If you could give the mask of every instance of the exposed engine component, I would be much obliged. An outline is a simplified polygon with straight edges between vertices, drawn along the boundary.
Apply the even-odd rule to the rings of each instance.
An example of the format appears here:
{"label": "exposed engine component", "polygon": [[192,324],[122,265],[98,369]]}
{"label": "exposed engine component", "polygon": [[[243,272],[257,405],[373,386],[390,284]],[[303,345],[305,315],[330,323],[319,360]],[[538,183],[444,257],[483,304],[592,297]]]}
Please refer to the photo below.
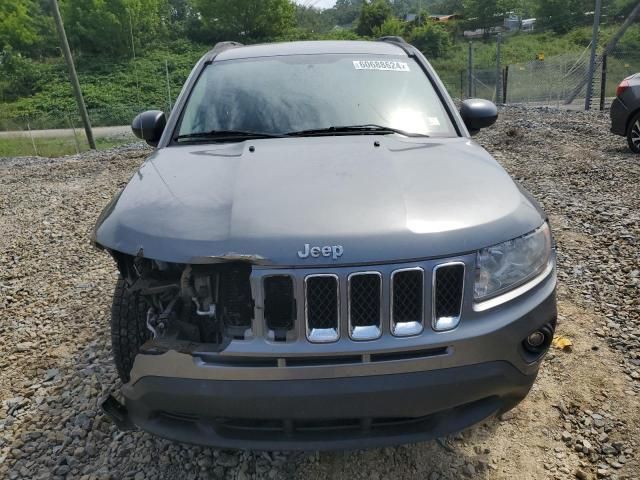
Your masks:
{"label": "exposed engine component", "polygon": [[[155,338],[164,333],[171,322],[172,318],[171,318],[174,314],[174,308],[179,297],[175,296],[166,307],[162,308],[157,312],[155,307],[151,306],[147,312],[147,327],[151,332],[154,338]],[[158,302],[158,298],[153,298],[154,303]]]}
{"label": "exposed engine component", "polygon": [[240,262],[223,263],[211,265],[191,265],[173,264],[145,259],[140,255],[133,257],[120,254],[115,254],[120,272],[126,280],[130,291],[139,293],[148,305],[146,324],[154,339],[172,339],[190,342],[218,344],[224,342],[225,338],[245,338],[251,334],[251,325],[254,313],[254,303],[250,285],[251,265]]}

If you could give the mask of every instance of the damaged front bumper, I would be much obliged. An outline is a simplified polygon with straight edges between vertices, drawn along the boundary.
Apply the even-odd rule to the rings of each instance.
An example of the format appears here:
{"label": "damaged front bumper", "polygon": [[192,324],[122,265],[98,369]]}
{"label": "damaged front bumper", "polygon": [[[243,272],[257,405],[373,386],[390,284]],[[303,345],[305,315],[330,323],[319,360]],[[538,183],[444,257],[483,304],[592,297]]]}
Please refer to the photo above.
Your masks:
{"label": "damaged front bumper", "polygon": [[123,386],[127,420],[148,432],[171,439],[216,447],[267,450],[317,450],[373,447],[421,441],[459,431],[497,412],[508,410],[524,398],[535,380],[542,356],[533,358],[522,350],[522,340],[533,331],[556,322],[555,276],[550,277],[518,300],[484,313],[482,320],[463,322],[455,331],[401,340],[403,346],[390,351],[372,349],[372,342],[361,342],[338,354],[339,344],[314,346],[321,355],[295,355],[299,345],[290,345],[288,354],[251,356],[252,344],[263,340],[233,342],[222,352],[207,351],[206,345],[176,345],[174,349],[158,348],[152,340],[136,358],[130,382]]}
{"label": "damaged front bumper", "polygon": [[264,381],[198,380],[170,377],[145,377],[124,389],[130,420],[148,432],[178,441],[222,448],[265,450],[320,450],[376,447],[427,440],[464,429],[499,411],[509,409],[525,397],[537,374],[524,375],[506,362],[490,362],[482,364],[439,370],[391,375],[292,381]]}

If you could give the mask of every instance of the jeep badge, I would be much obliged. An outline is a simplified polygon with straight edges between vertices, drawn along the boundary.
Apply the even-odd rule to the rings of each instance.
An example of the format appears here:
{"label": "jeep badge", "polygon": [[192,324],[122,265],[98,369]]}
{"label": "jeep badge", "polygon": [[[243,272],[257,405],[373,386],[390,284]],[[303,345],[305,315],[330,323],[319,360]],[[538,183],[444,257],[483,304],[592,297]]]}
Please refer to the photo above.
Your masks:
{"label": "jeep badge", "polygon": [[342,256],[344,251],[343,246],[339,245],[327,246],[310,246],[310,244],[305,244],[304,249],[298,252],[299,258],[304,259],[308,258],[310,256],[314,258],[323,257],[332,257],[335,261]]}

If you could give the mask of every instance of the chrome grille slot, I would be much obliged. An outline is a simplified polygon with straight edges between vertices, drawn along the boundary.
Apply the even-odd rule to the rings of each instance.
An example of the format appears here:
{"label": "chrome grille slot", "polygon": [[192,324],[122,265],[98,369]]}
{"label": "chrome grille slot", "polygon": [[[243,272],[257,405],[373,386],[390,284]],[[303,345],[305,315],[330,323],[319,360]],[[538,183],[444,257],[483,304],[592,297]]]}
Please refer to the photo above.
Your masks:
{"label": "chrome grille slot", "polygon": [[391,330],[394,336],[407,336],[416,335],[422,332],[424,323],[424,272],[422,268],[414,268],[397,270],[392,273],[391,286]]}
{"label": "chrome grille slot", "polygon": [[312,342],[317,343],[324,343],[336,341],[339,337],[339,286],[338,277],[333,274],[316,274],[305,277],[305,310],[307,338]]}
{"label": "chrome grille slot", "polygon": [[276,341],[285,341],[287,331],[293,329],[296,316],[296,304],[294,296],[293,283],[293,279],[287,275],[275,275],[264,278],[264,291],[265,295],[264,304],[264,318],[268,329],[272,332],[273,336]]}
{"label": "chrome grille slot", "polygon": [[464,286],[465,265],[460,262],[451,262],[453,263],[442,264],[435,267],[433,273],[433,330],[440,331],[450,330],[458,326],[460,319]]}
{"label": "chrome grille slot", "polygon": [[377,272],[360,272],[349,275],[349,330],[351,338],[355,340],[371,340],[379,338],[381,334],[381,314],[382,280],[381,274]]}

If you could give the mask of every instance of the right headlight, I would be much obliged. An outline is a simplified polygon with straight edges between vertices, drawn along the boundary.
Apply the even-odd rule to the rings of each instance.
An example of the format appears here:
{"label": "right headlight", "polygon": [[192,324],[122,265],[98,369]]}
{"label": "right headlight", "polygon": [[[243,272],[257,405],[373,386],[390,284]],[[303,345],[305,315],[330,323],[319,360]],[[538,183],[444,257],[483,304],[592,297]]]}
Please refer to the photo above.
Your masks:
{"label": "right headlight", "polygon": [[540,228],[522,236],[491,247],[485,248],[477,252],[476,273],[474,288],[474,297],[477,302],[507,291],[533,278],[543,272],[550,262],[552,253],[552,245],[551,232],[546,221]]}

